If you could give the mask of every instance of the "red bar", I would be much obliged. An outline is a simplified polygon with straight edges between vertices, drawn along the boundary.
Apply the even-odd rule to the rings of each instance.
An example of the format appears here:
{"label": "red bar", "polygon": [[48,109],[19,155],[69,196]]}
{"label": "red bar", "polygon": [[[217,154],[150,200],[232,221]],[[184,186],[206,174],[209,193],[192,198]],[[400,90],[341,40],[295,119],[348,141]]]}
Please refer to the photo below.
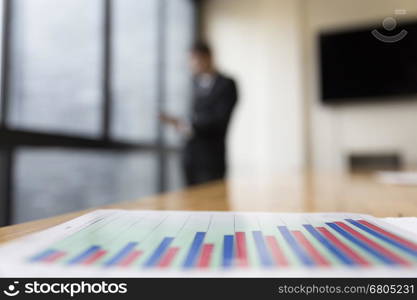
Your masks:
{"label": "red bar", "polygon": [[275,237],[273,236],[266,236],[265,238],[271,252],[272,256],[274,259],[277,265],[283,266],[287,266],[288,264],[288,262],[285,257],[284,254],[279,246],[277,241]]}
{"label": "red bar", "polygon": [[201,268],[205,268],[209,267],[211,257],[214,246],[213,244],[204,244],[202,248],[202,250],[201,255],[197,264],[197,267]]}
{"label": "red bar", "polygon": [[364,266],[368,266],[371,264],[370,263],[360,256],[350,248],[343,243],[324,227],[316,227],[317,231],[318,230],[328,239],[335,245],[344,252],[357,263]]}
{"label": "red bar", "polygon": [[129,254],[122,260],[119,262],[118,266],[125,267],[127,267],[132,263],[138,258],[142,255],[143,251],[135,250]]}
{"label": "red bar", "polygon": [[390,238],[397,241],[398,242],[417,251],[417,244],[398,236],[379,227],[364,220],[356,220],[360,223],[368,227],[369,228],[374,230],[380,233],[385,235]]}
{"label": "red bar", "polygon": [[306,238],[301,231],[292,231],[293,234],[298,241],[310,255],[317,264],[323,266],[329,266],[330,264],[328,260],[324,258],[321,254]]}
{"label": "red bar", "polygon": [[246,241],[246,237],[244,232],[236,232],[236,257],[237,261],[236,262],[239,267],[246,267],[249,265],[247,255]]}
{"label": "red bar", "polygon": [[66,253],[61,251],[57,251],[59,252],[56,252],[43,259],[42,262],[48,263],[52,263],[57,261],[59,259],[66,255]]}
{"label": "red bar", "polygon": [[105,250],[99,250],[93,254],[85,259],[85,260],[81,262],[84,265],[88,265],[92,264],[97,261],[107,253],[107,251]]}
{"label": "red bar", "polygon": [[368,244],[368,245],[394,261],[400,264],[405,265],[410,265],[410,263],[397,255],[389,250],[363,235],[357,231],[348,226],[342,222],[333,222],[360,240]]}
{"label": "red bar", "polygon": [[158,264],[158,267],[164,268],[169,266],[174,258],[179,249],[178,247],[172,247],[170,248],[169,248],[164,256],[163,256]]}

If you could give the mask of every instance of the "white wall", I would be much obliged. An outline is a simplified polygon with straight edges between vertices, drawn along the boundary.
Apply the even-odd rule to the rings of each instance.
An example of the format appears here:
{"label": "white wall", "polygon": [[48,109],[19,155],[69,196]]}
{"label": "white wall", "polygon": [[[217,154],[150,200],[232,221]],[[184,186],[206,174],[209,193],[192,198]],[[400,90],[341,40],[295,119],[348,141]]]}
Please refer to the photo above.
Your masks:
{"label": "white wall", "polygon": [[407,14],[404,18],[415,18],[417,14],[417,1],[412,0],[306,0],[304,25],[305,39],[305,46],[304,51],[307,63],[306,97],[310,106],[311,118],[311,139],[312,161],[315,168],[321,170],[344,170],[344,158],[351,152],[382,151],[398,151],[404,155],[405,161],[408,165],[417,165],[417,101],[388,102],[375,104],[347,105],[340,107],[328,107],[319,105],[316,61],[317,53],[317,35],[322,30],[361,24],[372,24],[377,27],[385,17],[394,16],[394,9],[407,9]]}
{"label": "white wall", "polygon": [[303,167],[303,133],[301,67],[301,45],[299,6],[300,0],[210,0],[205,2],[204,13],[204,28],[207,39],[213,46],[219,68],[237,79],[241,97],[229,133],[229,154],[232,173],[245,173],[295,170]]}
{"label": "white wall", "polygon": [[345,171],[345,157],[352,152],[373,152],[394,151],[403,154],[407,165],[417,165],[417,101],[401,101],[333,107],[320,104],[318,87],[317,38],[319,31],[363,24],[379,26],[384,18],[393,15],[395,9],[406,9],[408,14],[403,18],[417,18],[417,0],[207,0],[204,9],[204,27],[207,38],[212,44],[217,55],[219,67],[236,78],[240,83],[241,99],[232,124],[229,140],[232,171],[244,172],[293,170],[305,166],[320,170]]}

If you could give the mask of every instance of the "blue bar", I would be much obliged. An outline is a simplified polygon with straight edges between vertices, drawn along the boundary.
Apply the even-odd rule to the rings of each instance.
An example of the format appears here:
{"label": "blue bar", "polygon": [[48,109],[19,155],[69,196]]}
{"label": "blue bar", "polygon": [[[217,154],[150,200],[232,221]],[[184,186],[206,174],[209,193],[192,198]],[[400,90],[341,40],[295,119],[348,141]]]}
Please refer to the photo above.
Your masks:
{"label": "blue bar", "polygon": [[197,232],[192,243],[184,262],[183,267],[188,268],[190,268],[194,266],[198,257],[201,248],[203,243],[204,238],[206,233],[204,232]]}
{"label": "blue bar", "polygon": [[311,225],[306,224],[302,226],[314,237],[324,246],[331,252],[343,263],[347,265],[355,265],[355,263],[351,258],[347,256],[335,246],[324,237]]}
{"label": "blue bar", "polygon": [[97,246],[95,245],[88,248],[84,251],[82,252],[78,255],[71,259],[66,263],[70,264],[76,264],[82,261],[99,250],[101,246]]}
{"label": "blue bar", "polygon": [[353,243],[360,247],[380,260],[385,263],[390,265],[395,264],[396,264],[396,262],[382,254],[378,251],[375,250],[362,241],[358,239],[354,236],[340,227],[336,224],[332,223],[331,224],[330,222],[325,224],[327,225],[336,231],[344,237]]}
{"label": "blue bar", "polygon": [[268,267],[275,265],[274,264],[270,256],[270,254],[265,243],[263,235],[261,231],[252,231],[253,238],[254,238],[258,253],[261,263],[263,266]]}
{"label": "blue bar", "polygon": [[111,266],[116,264],[119,262],[127,255],[136,247],[138,243],[136,242],[130,242],[125,246],[111,258],[102,265],[107,266]]}
{"label": "blue bar", "polygon": [[30,262],[35,262],[40,261],[53,254],[57,252],[57,251],[52,249],[48,249],[30,258],[29,259]]}
{"label": "blue bar", "polygon": [[415,257],[417,257],[417,251],[414,250],[384,235],[378,232],[373,230],[362,224],[351,219],[347,219],[345,220],[357,227],[380,239],[410,254]]}
{"label": "blue bar", "polygon": [[153,253],[144,264],[145,267],[152,267],[156,265],[160,260],[168,248],[170,244],[173,240],[175,238],[171,237],[166,237],[166,239],[165,237],[156,249],[155,249]]}
{"label": "blue bar", "polygon": [[278,226],[278,228],[284,238],[300,259],[305,265],[310,266],[311,266],[315,264],[313,260],[308,256],[300,246],[299,244],[294,238],[286,226]]}
{"label": "blue bar", "polygon": [[223,253],[222,266],[226,268],[231,267],[233,263],[234,253],[234,236],[232,235],[225,235],[224,238],[223,249]]}

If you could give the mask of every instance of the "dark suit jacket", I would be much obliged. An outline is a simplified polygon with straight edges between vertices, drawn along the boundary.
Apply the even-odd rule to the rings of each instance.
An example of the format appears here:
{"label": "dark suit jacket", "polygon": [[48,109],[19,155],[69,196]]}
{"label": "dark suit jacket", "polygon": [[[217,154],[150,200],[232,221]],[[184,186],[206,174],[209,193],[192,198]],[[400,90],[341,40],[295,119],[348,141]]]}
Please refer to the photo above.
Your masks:
{"label": "dark suit jacket", "polygon": [[222,178],[226,170],[226,149],[225,140],[230,119],[238,97],[236,85],[233,79],[227,77],[221,74],[216,74],[214,81],[210,89],[203,94],[195,81],[194,86],[194,93],[191,112],[191,124],[193,131],[192,137],[187,141],[184,153],[184,161],[187,180],[189,184],[200,183],[211,180]]}

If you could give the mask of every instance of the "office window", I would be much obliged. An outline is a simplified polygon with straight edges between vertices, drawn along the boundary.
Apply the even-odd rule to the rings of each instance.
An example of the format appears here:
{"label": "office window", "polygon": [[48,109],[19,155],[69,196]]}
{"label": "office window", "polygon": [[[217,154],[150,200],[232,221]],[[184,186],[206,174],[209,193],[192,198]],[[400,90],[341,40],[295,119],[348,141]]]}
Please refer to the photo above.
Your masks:
{"label": "office window", "polygon": [[13,0],[11,68],[10,105],[10,121],[13,126],[33,130],[52,131],[90,135],[98,135],[100,131],[101,84],[102,78],[102,4],[102,0]]}
{"label": "office window", "polygon": [[41,149],[23,148],[16,152],[15,189],[14,222],[21,222],[103,205],[121,201],[134,200],[157,192],[156,180],[157,162],[155,154],[145,152],[122,152],[83,150]]}
{"label": "office window", "polygon": [[[109,9],[103,0],[11,0],[11,7],[9,44],[10,50],[8,80],[8,105],[7,118],[9,127],[2,129],[13,137],[19,134],[9,128],[41,133],[37,135],[19,135],[18,144],[12,148],[13,164],[6,178],[12,178],[10,187],[13,193],[4,197],[12,203],[12,210],[5,206],[5,219],[0,214],[0,224],[8,221],[12,215],[13,223],[26,221],[115,202],[136,199],[165,190],[174,190],[183,186],[179,152],[165,146],[180,145],[179,135],[170,132],[160,150],[157,143],[159,122],[157,113],[161,105],[168,112],[181,117],[187,117],[190,92],[190,75],[188,65],[188,54],[193,36],[193,0],[111,0]],[[109,75],[110,105],[110,139],[103,139],[104,79]],[[105,22],[110,20],[110,50],[105,42]],[[125,148],[111,147],[121,141],[131,143]],[[143,150],[139,144],[154,145],[154,150]],[[110,66],[106,66],[105,54],[108,49],[110,54]],[[51,146],[28,147],[27,144],[46,143]],[[83,136],[96,140],[101,138],[101,142],[76,139]],[[164,151],[166,165],[162,162],[159,150]],[[0,181],[8,188],[9,181],[4,179]]]}
{"label": "office window", "polygon": [[[166,96],[166,110],[170,113],[179,117],[186,118],[188,113],[191,93],[191,82],[189,64],[189,52],[192,45],[194,34],[194,14],[192,1],[186,0],[170,0],[166,2],[166,17],[165,21],[166,31],[166,45],[165,58],[166,78],[165,82]],[[178,145],[181,139],[172,129],[167,129],[167,138],[169,144]]]}
{"label": "office window", "polygon": [[157,136],[157,106],[158,38],[158,1],[152,0],[119,0],[113,2],[113,37],[112,41],[113,60],[112,73],[113,87],[113,113],[112,136],[117,139],[139,141],[155,141]]}

